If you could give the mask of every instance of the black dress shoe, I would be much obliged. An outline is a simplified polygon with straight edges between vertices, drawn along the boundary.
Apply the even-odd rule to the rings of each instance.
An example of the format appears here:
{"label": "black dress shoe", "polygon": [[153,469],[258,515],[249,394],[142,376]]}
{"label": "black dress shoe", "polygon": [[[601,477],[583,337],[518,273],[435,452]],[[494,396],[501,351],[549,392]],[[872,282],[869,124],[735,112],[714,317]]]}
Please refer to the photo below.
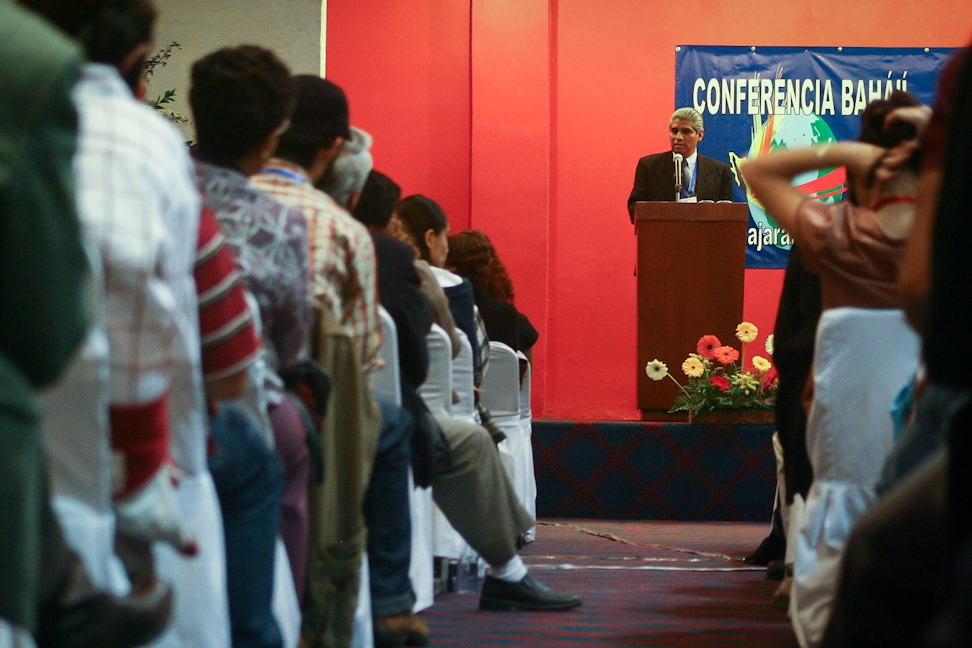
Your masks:
{"label": "black dress shoe", "polygon": [[786,569],[785,560],[781,558],[773,561],[767,566],[766,577],[771,580],[782,581],[786,574]]}
{"label": "black dress shoe", "polygon": [[755,565],[765,566],[773,561],[784,557],[786,549],[786,544],[785,540],[775,533],[772,533],[764,539],[756,550],[744,559],[744,563]]}
{"label": "black dress shoe", "polygon": [[484,580],[479,607],[480,610],[504,611],[515,610],[546,611],[558,611],[572,609],[581,605],[580,599],[569,593],[554,591],[543,585],[528,574],[518,583],[511,583],[488,576]]}

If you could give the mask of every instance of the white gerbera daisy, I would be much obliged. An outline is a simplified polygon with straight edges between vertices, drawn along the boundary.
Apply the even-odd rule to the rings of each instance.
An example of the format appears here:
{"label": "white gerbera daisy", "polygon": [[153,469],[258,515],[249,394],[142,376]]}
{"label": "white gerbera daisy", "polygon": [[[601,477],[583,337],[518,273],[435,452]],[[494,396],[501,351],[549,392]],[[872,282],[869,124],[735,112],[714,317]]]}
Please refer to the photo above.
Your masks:
{"label": "white gerbera daisy", "polygon": [[663,380],[668,374],[668,370],[666,364],[657,359],[655,359],[647,363],[645,370],[646,374],[651,380],[658,381]]}

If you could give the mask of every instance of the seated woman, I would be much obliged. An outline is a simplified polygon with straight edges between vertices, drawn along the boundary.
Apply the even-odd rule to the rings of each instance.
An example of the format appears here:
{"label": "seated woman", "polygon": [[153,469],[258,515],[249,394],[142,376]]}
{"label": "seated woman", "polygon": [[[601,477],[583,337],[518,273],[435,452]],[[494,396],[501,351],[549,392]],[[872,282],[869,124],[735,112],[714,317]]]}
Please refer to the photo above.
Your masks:
{"label": "seated woman", "polygon": [[470,282],[444,269],[448,248],[449,223],[443,209],[433,200],[423,195],[412,195],[401,200],[395,207],[392,222],[400,225],[402,238],[416,249],[419,259],[428,265],[448,298],[456,324],[467,336],[473,346],[475,365],[481,365],[480,351],[476,342],[479,338],[473,307],[475,303]]}
{"label": "seated woman", "polygon": [[489,239],[484,233],[473,230],[466,230],[448,238],[449,245],[446,266],[472,282],[475,300],[486,327],[490,340],[505,343],[516,351],[522,351],[532,362],[532,350],[539,335],[526,316],[517,311],[513,303],[514,296],[512,283],[506,270]]}
{"label": "seated woman", "polygon": [[489,338],[484,324],[477,309],[472,285],[469,280],[445,269],[449,248],[449,223],[444,211],[434,200],[422,195],[412,195],[401,200],[395,208],[394,218],[400,222],[407,239],[418,252],[420,259],[427,262],[447,297],[457,327],[465,333],[472,347],[474,364],[474,384],[477,389],[476,408],[482,424],[498,444],[506,436],[493,421],[490,412],[479,402],[478,391],[488,362]]}
{"label": "seated woman", "polygon": [[[796,546],[790,612],[800,646],[818,646],[830,615],[839,564],[852,526],[875,500],[874,487],[894,434],[889,410],[896,393],[909,381],[917,365],[919,341],[905,321],[895,283],[905,241],[911,228],[916,182],[913,170],[892,171],[890,160],[908,148],[889,149],[914,136],[915,129],[885,128],[886,118],[893,107],[918,103],[906,93],[896,93],[888,99],[870,104],[863,115],[862,141],[775,152],[746,163],[742,173],[753,194],[800,246],[807,267],[820,274],[823,310],[818,326],[812,378],[813,398],[808,417],[806,440],[814,478],[802,515],[793,511],[789,536]],[[792,185],[794,178],[806,172],[843,167],[847,169],[851,200],[830,204],[817,202]]]}

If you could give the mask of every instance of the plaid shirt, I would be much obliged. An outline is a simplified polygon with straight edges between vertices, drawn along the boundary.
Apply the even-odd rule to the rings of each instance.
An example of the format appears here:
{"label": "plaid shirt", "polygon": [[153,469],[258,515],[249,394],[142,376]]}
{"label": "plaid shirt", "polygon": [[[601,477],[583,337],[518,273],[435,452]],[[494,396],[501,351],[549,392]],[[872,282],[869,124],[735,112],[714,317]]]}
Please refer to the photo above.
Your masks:
{"label": "plaid shirt", "polygon": [[205,424],[201,385],[197,302],[193,274],[200,207],[186,148],[181,135],[154,111],[136,100],[113,67],[101,64],[86,64],[74,95],[80,118],[79,150],[75,159],[79,210],[87,236],[97,248],[103,261],[106,296],[106,329],[109,337],[111,405],[124,407],[147,405],[165,397],[173,431],[172,448],[174,458],[189,475],[205,469]]}
{"label": "plaid shirt", "polygon": [[251,178],[251,183],[274,198],[301,211],[307,219],[309,237],[311,282],[315,299],[319,299],[338,316],[359,349],[363,365],[368,371],[376,366],[381,340],[377,290],[377,268],[373,242],[366,228],[332,200],[328,195],[314,188],[306,174],[299,166],[275,157],[261,173]]}

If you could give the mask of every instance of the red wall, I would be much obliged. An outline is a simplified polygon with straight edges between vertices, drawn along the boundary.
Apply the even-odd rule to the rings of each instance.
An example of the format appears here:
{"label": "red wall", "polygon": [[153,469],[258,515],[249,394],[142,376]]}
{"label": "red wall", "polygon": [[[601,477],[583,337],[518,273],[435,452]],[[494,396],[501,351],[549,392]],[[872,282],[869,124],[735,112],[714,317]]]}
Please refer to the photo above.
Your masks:
{"label": "red wall", "polygon": [[[635,419],[636,341],[634,239],[625,206],[638,157],[667,148],[667,119],[674,107],[674,48],[677,44],[940,47],[965,45],[972,29],[972,3],[941,0],[905,4],[882,0],[819,0],[814,3],[701,0],[692,6],[641,0],[327,0],[327,75],[348,90],[353,122],[375,135],[375,166],[397,179],[407,193],[424,192],[444,205],[455,231],[468,226],[488,232],[509,267],[517,290],[517,307],[529,315],[541,334],[534,367],[534,415],[550,418]],[[783,271],[751,270],[746,273],[744,313],[764,334],[772,331]]]}
{"label": "red wall", "polygon": [[374,135],[373,153],[377,168],[395,178],[406,194],[425,193],[440,203],[452,220],[454,230],[468,227],[470,211],[470,3],[451,0],[331,0],[327,2],[326,76],[347,91],[352,123]]}

